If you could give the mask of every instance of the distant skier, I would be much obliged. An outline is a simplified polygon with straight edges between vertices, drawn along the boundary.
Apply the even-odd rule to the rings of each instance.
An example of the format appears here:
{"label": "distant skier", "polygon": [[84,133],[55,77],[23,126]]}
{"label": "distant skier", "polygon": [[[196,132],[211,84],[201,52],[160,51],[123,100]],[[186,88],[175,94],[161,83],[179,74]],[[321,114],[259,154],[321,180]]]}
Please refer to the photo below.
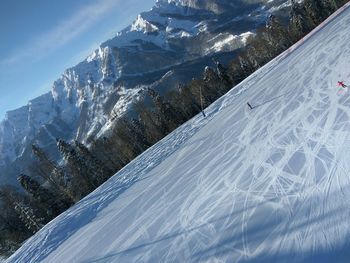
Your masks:
{"label": "distant skier", "polygon": [[253,108],[249,102],[247,102],[248,107],[252,110]]}
{"label": "distant skier", "polygon": [[343,81],[338,81],[338,86],[342,87],[343,88],[347,88],[348,86],[346,84],[345,85]]}

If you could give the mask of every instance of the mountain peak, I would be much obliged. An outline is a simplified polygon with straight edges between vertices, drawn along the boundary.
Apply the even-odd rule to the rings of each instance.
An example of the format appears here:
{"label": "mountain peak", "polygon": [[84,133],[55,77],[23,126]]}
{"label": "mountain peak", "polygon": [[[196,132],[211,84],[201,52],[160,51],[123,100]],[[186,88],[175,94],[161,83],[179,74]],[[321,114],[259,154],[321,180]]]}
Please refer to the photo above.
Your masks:
{"label": "mountain peak", "polygon": [[[185,82],[200,74],[205,66],[210,62],[209,56],[222,52],[231,52],[245,46],[249,37],[259,24],[265,24],[262,18],[267,17],[267,13],[260,13],[256,17],[253,12],[258,6],[239,2],[242,8],[240,13],[236,15],[237,1],[221,0],[158,0],[152,9],[138,15],[132,24],[120,32],[113,38],[103,43],[87,58],[75,66],[65,70],[61,77],[53,83],[51,92],[29,102],[27,106],[8,113],[6,118],[0,125],[0,165],[11,166],[13,162],[19,159],[29,160],[31,156],[23,156],[22,153],[28,153],[27,149],[34,141],[44,147],[46,151],[52,153],[56,151],[54,138],[58,137],[68,140],[77,139],[84,142],[90,141],[96,136],[103,136],[103,131],[107,130],[112,111],[122,114],[128,106],[138,95],[136,91],[155,83],[171,70],[183,64],[197,62],[196,66],[192,66],[186,73],[172,74],[179,79],[170,81],[165,85],[161,86],[164,92],[180,81]],[[231,15],[221,15],[226,11]],[[120,88],[126,92],[116,92]]]}
{"label": "mountain peak", "polygon": [[136,20],[133,23],[131,27],[130,31],[140,31],[144,33],[151,33],[156,32],[159,30],[157,26],[154,25],[150,22],[143,18],[141,14],[139,15],[138,15]]}

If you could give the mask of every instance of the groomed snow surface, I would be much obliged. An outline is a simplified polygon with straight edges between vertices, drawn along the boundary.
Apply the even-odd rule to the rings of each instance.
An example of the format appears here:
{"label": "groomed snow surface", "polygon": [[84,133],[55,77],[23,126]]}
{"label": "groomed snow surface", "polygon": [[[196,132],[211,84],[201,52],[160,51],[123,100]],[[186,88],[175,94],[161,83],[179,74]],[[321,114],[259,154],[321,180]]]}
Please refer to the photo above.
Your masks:
{"label": "groomed snow surface", "polygon": [[[350,12],[348,8],[287,56],[281,56],[258,71],[207,109],[207,118],[198,115],[139,157],[100,188],[46,226],[26,243],[7,262],[222,262],[350,262],[350,91],[341,90],[335,85],[339,79],[350,83]],[[260,106],[250,111],[246,105],[247,101]]]}

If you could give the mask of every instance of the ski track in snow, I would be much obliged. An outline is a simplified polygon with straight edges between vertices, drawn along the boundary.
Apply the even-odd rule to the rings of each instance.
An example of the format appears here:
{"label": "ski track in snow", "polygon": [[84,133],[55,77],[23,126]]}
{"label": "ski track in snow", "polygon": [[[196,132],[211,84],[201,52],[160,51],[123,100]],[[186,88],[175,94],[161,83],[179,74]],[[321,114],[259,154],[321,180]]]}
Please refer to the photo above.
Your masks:
{"label": "ski track in snow", "polygon": [[[350,93],[339,94],[336,84],[339,79],[350,83],[350,10],[347,9],[289,54],[285,53],[255,73],[212,105],[206,110],[207,118],[198,115],[140,156],[102,186],[68,211],[51,222],[25,244],[7,262],[228,262],[349,262],[350,254],[349,236],[350,232],[350,164],[349,160],[350,142]],[[250,110],[244,104],[248,101],[260,107]]]}

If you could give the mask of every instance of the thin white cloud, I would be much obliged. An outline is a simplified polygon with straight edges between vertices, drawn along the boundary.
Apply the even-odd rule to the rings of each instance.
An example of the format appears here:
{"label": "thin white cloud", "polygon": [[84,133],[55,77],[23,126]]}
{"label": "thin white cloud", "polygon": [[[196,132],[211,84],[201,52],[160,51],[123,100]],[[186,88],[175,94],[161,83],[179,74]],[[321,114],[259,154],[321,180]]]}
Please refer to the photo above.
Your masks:
{"label": "thin white cloud", "polygon": [[101,0],[96,3],[85,6],[70,17],[65,19],[65,20],[48,32],[46,32],[36,38],[36,40],[30,42],[25,45],[8,57],[0,61],[0,65],[6,66],[13,65],[26,59],[39,59],[69,42],[79,36],[91,26],[99,20],[115,6],[121,2],[121,0]]}

